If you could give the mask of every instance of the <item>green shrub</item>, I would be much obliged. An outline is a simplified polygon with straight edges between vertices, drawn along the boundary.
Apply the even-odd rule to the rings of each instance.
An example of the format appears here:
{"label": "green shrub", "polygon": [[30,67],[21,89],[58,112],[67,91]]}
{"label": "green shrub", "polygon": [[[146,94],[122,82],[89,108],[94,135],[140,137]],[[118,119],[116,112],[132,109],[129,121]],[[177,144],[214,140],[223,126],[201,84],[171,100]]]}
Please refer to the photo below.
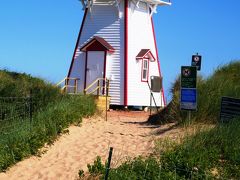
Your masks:
{"label": "green shrub", "polygon": [[104,174],[106,170],[106,169],[105,165],[102,164],[101,157],[99,156],[97,156],[96,161],[95,159],[93,165],[89,164],[87,165],[89,173],[93,176],[97,176],[101,174]]}
{"label": "green shrub", "polygon": [[[176,170],[174,169],[168,169],[166,168],[161,165],[160,161],[153,157],[144,158],[140,157],[138,157],[134,159],[126,162],[121,165],[117,168],[112,169],[110,170],[108,179],[117,180],[136,180],[140,179],[149,180],[168,179],[172,180],[179,179],[184,179],[183,177],[178,175]],[[95,171],[98,173],[92,173],[92,167],[94,167],[94,171],[98,165],[95,164],[97,160],[90,168],[89,166],[89,170],[91,170],[90,174],[90,178],[93,177],[98,176],[100,180],[101,179],[104,179],[105,173],[104,169],[106,169],[106,166],[101,168],[102,170],[98,171],[100,170]],[[103,166],[103,164],[100,165]]]}
{"label": "green shrub", "polygon": [[240,98],[240,61],[235,61],[237,62],[232,62],[224,66],[218,68],[213,74],[213,75],[208,78],[198,85],[198,111],[195,115],[196,122],[197,121],[210,121],[215,123],[218,121],[220,110],[221,97],[223,96],[227,96],[231,97]]}
{"label": "green shrub", "polygon": [[183,144],[178,145],[172,150],[164,152],[161,157],[161,162],[163,166],[170,168],[176,168],[183,169],[187,172],[197,168],[198,174],[204,177],[204,175],[212,176],[211,169],[217,169],[219,176],[229,179],[233,178],[238,180],[240,177],[240,133],[239,135],[240,127],[240,118],[226,125],[219,125],[212,129],[207,131],[200,132],[195,135],[191,137],[186,138]]}
{"label": "green shrub", "polygon": [[79,170],[78,174],[79,178],[84,178],[85,176],[84,171],[83,170]]}
{"label": "green shrub", "polygon": [[121,165],[119,168],[111,170],[110,173],[110,178],[108,179],[143,179],[150,180],[159,179],[159,164],[156,159],[150,157],[146,159],[144,159],[140,157],[137,158],[130,162],[127,162]]}

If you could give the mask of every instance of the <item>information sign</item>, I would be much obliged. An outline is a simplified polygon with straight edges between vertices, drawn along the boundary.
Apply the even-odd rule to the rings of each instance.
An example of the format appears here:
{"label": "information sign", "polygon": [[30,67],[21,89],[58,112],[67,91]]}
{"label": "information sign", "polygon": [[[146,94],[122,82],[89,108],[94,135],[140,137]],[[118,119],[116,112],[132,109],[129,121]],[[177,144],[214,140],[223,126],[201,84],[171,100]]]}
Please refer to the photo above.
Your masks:
{"label": "information sign", "polygon": [[194,87],[193,89],[187,88],[181,88],[180,105],[181,110],[196,110],[197,108],[197,91]]}
{"label": "information sign", "polygon": [[220,116],[220,121],[223,122],[228,122],[232,119],[233,119],[238,116],[240,116],[240,99],[229,97],[222,97],[221,103]]}
{"label": "information sign", "polygon": [[192,57],[192,61],[191,65],[197,67],[198,72],[200,69],[201,71],[201,61],[202,57],[199,55],[193,55]]}
{"label": "information sign", "polygon": [[196,88],[196,86],[197,72],[196,67],[192,66],[182,66],[181,69],[181,87],[184,88]]}

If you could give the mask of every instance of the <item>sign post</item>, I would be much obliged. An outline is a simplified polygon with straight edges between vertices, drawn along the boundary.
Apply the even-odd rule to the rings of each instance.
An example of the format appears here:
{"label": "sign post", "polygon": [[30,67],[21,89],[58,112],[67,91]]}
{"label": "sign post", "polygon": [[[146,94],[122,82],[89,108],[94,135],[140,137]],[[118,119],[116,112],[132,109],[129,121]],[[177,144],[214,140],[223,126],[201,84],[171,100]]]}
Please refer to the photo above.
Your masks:
{"label": "sign post", "polygon": [[196,111],[197,109],[197,92],[196,88],[197,76],[197,67],[195,66],[182,66],[181,69],[181,83],[180,102],[180,106],[181,110],[187,110],[188,112],[188,121],[190,124],[191,118],[191,111]]}

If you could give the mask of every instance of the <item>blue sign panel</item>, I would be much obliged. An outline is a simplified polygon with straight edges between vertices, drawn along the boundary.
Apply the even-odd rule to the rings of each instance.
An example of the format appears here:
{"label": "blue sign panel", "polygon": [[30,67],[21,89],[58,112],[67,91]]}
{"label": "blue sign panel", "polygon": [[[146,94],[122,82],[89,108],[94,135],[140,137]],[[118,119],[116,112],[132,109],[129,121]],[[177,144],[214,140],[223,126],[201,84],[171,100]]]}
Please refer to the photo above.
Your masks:
{"label": "blue sign panel", "polygon": [[196,88],[191,88],[193,89],[187,88],[181,88],[180,104],[181,110],[196,110],[197,108],[197,92]]}

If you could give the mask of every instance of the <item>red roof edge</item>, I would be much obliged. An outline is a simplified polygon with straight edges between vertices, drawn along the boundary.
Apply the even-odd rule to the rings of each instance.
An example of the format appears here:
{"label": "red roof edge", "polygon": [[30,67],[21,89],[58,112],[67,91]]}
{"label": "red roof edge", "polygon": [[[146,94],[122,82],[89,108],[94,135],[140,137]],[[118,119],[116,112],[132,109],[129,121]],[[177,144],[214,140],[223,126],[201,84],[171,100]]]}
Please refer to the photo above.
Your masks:
{"label": "red roof edge", "polygon": [[82,34],[83,26],[84,25],[88,10],[88,8],[86,8],[84,12],[83,20],[82,21],[79,32],[77,40],[75,45],[74,52],[72,57],[70,66],[67,77],[69,78],[71,74],[75,58],[75,57],[77,50],[80,40],[81,34]]}
{"label": "red roof edge", "polygon": [[90,48],[92,44],[96,41],[100,43],[107,51],[113,52],[115,49],[104,39],[98,36],[93,36],[93,38],[88,42],[83,45],[80,49],[82,51],[86,51],[86,50],[89,46]]}
{"label": "red roof edge", "polygon": [[149,53],[150,55],[155,62],[156,58],[155,58],[150,50],[151,49],[141,49],[137,56],[136,57],[137,60],[140,59],[146,58],[144,57],[147,56]]}

